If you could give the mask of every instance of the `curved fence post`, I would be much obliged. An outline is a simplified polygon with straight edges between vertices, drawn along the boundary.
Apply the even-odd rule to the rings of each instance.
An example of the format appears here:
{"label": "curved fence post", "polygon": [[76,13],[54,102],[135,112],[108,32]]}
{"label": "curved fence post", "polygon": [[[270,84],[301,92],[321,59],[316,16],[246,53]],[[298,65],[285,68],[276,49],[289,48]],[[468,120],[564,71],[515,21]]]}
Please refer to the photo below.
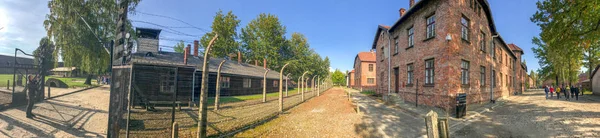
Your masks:
{"label": "curved fence post", "polygon": [[288,94],[288,89],[289,77],[290,73],[289,72],[286,76],[286,81],[285,88],[286,86],[285,91],[285,95],[287,98]]}
{"label": "curved fence post", "polygon": [[267,68],[264,74],[263,83],[263,103],[266,102],[266,82],[267,84],[266,76],[269,71]]}
{"label": "curved fence post", "polygon": [[226,61],[227,60],[223,60],[219,65],[217,71],[216,89],[215,98],[215,105],[214,109],[215,111],[219,109],[219,103],[220,93],[221,77],[220,73],[221,71],[222,66]]}
{"label": "curved fence post", "polygon": [[208,116],[207,115],[208,87],[208,73],[209,67],[208,69],[209,64],[208,63],[210,59],[210,50],[215,41],[218,37],[218,34],[215,33],[215,35],[209,43],[209,44],[205,49],[205,54],[203,62],[202,71],[201,90],[200,97],[200,101],[199,113],[198,118],[199,116],[198,122],[199,120],[198,126],[197,137],[201,137],[202,138],[207,137],[207,120]]}
{"label": "curved fence post", "polygon": [[304,100],[304,96],[305,86],[306,88],[304,77],[309,71],[305,71],[302,76],[301,79],[302,93],[301,98],[303,102]]}
{"label": "curved fence post", "polygon": [[[280,81],[279,86],[279,112],[282,113],[283,111],[283,84],[282,85],[283,81],[283,72],[285,68],[285,67],[289,65],[289,63],[286,63],[281,69],[279,77],[279,83]],[[286,87],[287,89],[287,85],[286,83]]]}

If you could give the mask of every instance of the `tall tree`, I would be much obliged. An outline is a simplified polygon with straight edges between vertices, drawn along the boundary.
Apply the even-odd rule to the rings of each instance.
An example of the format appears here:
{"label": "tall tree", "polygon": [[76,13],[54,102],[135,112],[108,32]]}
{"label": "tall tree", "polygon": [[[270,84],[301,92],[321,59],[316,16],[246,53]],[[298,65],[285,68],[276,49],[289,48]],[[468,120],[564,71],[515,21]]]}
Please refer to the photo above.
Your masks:
{"label": "tall tree", "polygon": [[41,65],[45,72],[47,72],[54,68],[56,64],[56,56],[54,50],[55,50],[55,46],[52,41],[51,41],[46,37],[41,38],[41,39],[39,43],[39,47],[35,50],[34,49],[33,55],[35,56],[34,59],[35,64],[39,64],[40,62],[44,63]]}
{"label": "tall tree", "polygon": [[[106,72],[108,68],[110,56],[106,51],[102,44],[107,43],[115,38],[116,26],[116,22],[118,11],[118,4],[112,0],[54,0],[47,3],[50,9],[50,13],[46,15],[46,19],[43,23],[46,29],[48,37],[56,43],[56,52],[60,53],[63,60],[66,66],[73,66],[91,74]],[[131,0],[129,8],[132,13],[140,0]],[[127,27],[131,34],[135,34],[129,22]],[[90,82],[91,75],[87,78],[86,83]]]}
{"label": "tall tree", "polygon": [[286,34],[286,27],[282,25],[277,16],[270,14],[261,13],[258,17],[249,22],[246,27],[241,29],[242,51],[244,51],[246,56],[253,60],[257,60],[261,61],[266,58],[268,68],[277,70],[284,64],[281,59],[281,49],[286,43],[285,32]]}
{"label": "tall tree", "polygon": [[184,41],[181,41],[177,43],[174,47],[175,48],[173,48],[175,52],[180,53],[184,53],[184,50],[185,46]]}
{"label": "tall tree", "polygon": [[346,81],[345,74],[338,69],[337,69],[333,72],[332,76],[332,80],[335,86],[336,85],[344,86]]}
{"label": "tall tree", "polygon": [[201,37],[200,42],[203,47],[206,47],[211,39],[216,35],[214,34],[219,34],[219,38],[214,43],[214,45],[211,49],[211,56],[219,58],[224,58],[231,54],[235,53],[239,51],[239,43],[235,40],[239,38],[236,30],[239,25],[240,21],[235,14],[230,11],[225,15],[222,10],[219,10],[214,17],[213,22],[211,26],[212,32],[206,34]]}

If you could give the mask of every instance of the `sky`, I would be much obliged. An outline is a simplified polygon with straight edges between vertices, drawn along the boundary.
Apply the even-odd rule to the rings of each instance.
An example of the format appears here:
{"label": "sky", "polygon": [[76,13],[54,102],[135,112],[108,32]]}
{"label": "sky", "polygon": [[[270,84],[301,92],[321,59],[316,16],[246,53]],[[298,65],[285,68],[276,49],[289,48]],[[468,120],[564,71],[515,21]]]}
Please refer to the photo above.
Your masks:
{"label": "sky", "polygon": [[[162,39],[159,43],[164,46],[173,46],[177,40],[183,40],[188,43],[194,40],[199,40],[206,30],[210,30],[214,15],[220,9],[225,12],[232,11],[241,21],[238,31],[261,13],[269,13],[277,16],[286,28],[288,39],[293,32],[299,32],[306,36],[311,47],[324,58],[327,55],[330,59],[332,69],[349,70],[353,69],[353,61],[358,52],[370,50],[378,24],[391,25],[399,18],[398,9],[408,7],[409,0],[297,0],[293,1],[283,0],[182,0],[173,1],[152,0],[143,0],[136,9],[140,13],[129,15],[134,27],[142,27],[159,28],[165,30],[161,34]],[[14,54],[14,48],[20,48],[31,53],[38,45],[39,39],[45,35],[43,23],[46,14],[50,11],[47,7],[47,0],[0,0],[0,28],[4,27],[0,32],[0,54]],[[540,33],[540,28],[528,19],[536,12],[535,0],[488,0],[497,29],[507,43],[514,43],[524,50],[523,58],[526,62],[529,70],[539,69],[538,61],[534,56],[531,49],[534,45],[531,43],[531,39]],[[184,27],[189,25],[172,19],[149,15],[149,14],[165,16],[183,21],[203,29],[187,28],[170,28],[182,33],[178,34],[162,27]],[[165,51],[171,49],[165,47]]]}

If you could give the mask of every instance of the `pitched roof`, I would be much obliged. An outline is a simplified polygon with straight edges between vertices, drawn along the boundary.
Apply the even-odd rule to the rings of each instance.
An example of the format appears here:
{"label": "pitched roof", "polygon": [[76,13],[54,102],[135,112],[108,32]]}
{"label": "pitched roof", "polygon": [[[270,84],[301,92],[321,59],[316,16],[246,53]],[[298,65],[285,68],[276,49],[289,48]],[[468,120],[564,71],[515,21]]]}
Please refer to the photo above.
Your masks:
{"label": "pitched roof", "polygon": [[509,46],[509,47],[512,51],[521,52],[519,53],[524,54],[522,49],[516,45],[512,43],[507,45]]}
{"label": "pitched roof", "polygon": [[382,24],[378,25],[378,27],[376,31],[375,37],[372,45],[372,49],[376,49],[377,43],[378,39],[379,41],[379,36],[381,35],[379,35],[381,31],[387,31],[391,28],[389,27],[391,26],[381,25]]}
{"label": "pitched roof", "polygon": [[370,61],[375,62],[376,60],[375,52],[359,52],[357,55],[360,60],[363,61]]}
{"label": "pitched roof", "polygon": [[[195,68],[199,71],[202,71],[203,62],[204,58],[201,56],[197,57],[189,56],[188,58],[187,65],[183,64],[184,58],[184,53],[164,52],[159,52],[158,54],[154,54],[154,57],[149,57],[145,56],[145,53],[134,53],[131,61],[134,64],[143,64],[152,65],[167,66],[184,67]],[[221,74],[228,74],[244,76],[263,78],[264,73],[266,70],[261,66],[256,66],[248,64],[242,63],[241,64],[236,61],[233,61],[220,58],[211,58],[209,61],[209,72],[216,72],[221,61],[225,60],[221,69]],[[270,70],[267,75],[267,78],[272,79],[279,79],[279,72],[275,70]]]}

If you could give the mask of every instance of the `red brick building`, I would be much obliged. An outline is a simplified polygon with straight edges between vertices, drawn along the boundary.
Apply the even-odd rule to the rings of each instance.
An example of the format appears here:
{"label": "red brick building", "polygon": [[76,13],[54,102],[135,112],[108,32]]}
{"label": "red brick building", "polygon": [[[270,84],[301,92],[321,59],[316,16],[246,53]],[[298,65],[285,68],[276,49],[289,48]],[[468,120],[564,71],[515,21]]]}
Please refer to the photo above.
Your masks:
{"label": "red brick building", "polygon": [[361,52],[356,55],[354,62],[354,72],[354,76],[350,76],[351,78],[354,77],[352,81],[351,82],[352,88],[360,90],[375,90],[376,88],[377,77],[376,76],[376,54],[373,50],[369,52]]}
{"label": "red brick building", "polygon": [[348,85],[347,83],[348,87],[353,88],[354,88],[355,84],[355,80],[354,82],[355,76],[354,78],[355,74],[355,70],[350,71],[347,75],[348,79],[347,77]]}
{"label": "red brick building", "polygon": [[379,25],[377,29],[372,47],[376,52],[377,93],[388,94],[399,97],[409,102],[415,102],[416,91],[418,91],[418,103],[443,108],[453,108],[455,104],[455,98],[458,93],[467,93],[468,103],[476,103],[485,102],[502,97],[506,97],[513,93],[522,91],[523,73],[518,70],[522,69],[521,61],[522,50],[509,47],[496,30],[487,0],[421,0],[415,3],[414,0],[409,0],[410,6],[407,10],[402,7],[399,11],[400,18],[391,26]]}

